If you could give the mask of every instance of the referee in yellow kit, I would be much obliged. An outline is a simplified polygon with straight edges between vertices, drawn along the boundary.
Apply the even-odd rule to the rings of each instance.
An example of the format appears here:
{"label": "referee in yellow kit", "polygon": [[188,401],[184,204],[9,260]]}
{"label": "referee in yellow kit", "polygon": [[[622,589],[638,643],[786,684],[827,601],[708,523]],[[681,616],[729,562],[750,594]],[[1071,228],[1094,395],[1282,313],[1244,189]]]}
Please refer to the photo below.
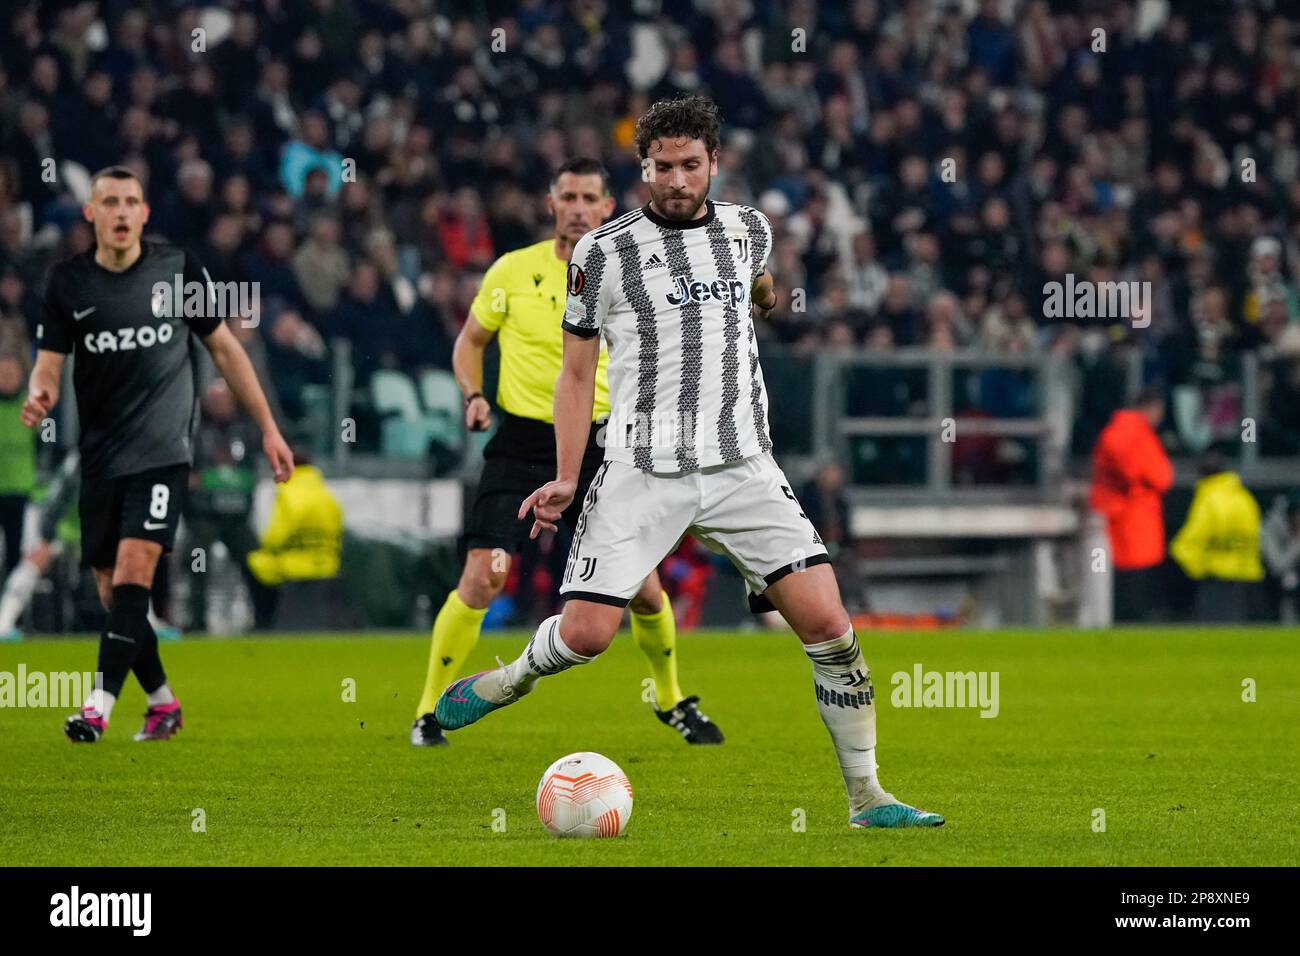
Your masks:
{"label": "referee in yellow kit", "polygon": [[[492,409],[482,391],[483,354],[493,335],[500,335],[500,369],[497,399],[501,425],[484,450],[484,468],[466,531],[467,557],[457,588],[450,592],[435,620],[426,681],[411,733],[413,746],[435,746],[447,743],[432,713],[439,693],[453,681],[478,639],[485,611],[503,587],[514,555],[527,535],[531,522],[517,519],[519,502],[553,477],[557,468],[552,399],[562,363],[562,329],[569,260],[577,240],[606,221],[614,207],[607,170],[594,158],[570,158],[553,175],[545,202],[555,221],[554,237],[503,255],[489,269],[454,346],[452,367],[465,398],[466,427],[477,431],[489,427]],[[630,603],[632,636],[651,666],[657,716],[691,744],[722,743],[723,733],[698,707],[698,697],[683,697],[676,678],[676,623],[657,571],[651,573]],[[604,460],[599,428],[592,429],[574,502],[562,519],[573,529],[588,488]],[[593,420],[608,418],[607,354],[603,346],[597,372]],[[604,228],[618,228],[618,220]]]}

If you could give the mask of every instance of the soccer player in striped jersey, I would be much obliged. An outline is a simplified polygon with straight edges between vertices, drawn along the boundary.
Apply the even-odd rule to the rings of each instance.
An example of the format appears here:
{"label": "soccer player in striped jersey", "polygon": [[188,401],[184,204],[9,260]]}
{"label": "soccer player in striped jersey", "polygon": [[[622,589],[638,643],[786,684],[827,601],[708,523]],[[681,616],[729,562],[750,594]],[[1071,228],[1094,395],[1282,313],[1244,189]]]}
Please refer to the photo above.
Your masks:
{"label": "soccer player in striped jersey", "polygon": [[[517,512],[519,500],[556,472],[556,442],[552,416],[555,384],[562,365],[566,270],[576,242],[610,216],[614,205],[605,169],[596,159],[576,158],[565,162],[554,174],[546,202],[555,219],[554,236],[502,256],[488,270],[454,348],[453,365],[465,398],[466,426],[480,431],[490,424],[491,408],[482,391],[483,354],[493,336],[499,336],[501,361],[497,397],[500,427],[484,450],[484,468],[466,529],[467,556],[458,585],[448,596],[435,620],[425,685],[410,736],[413,746],[433,746],[446,743],[433,714],[437,696],[454,678],[478,640],[485,611],[504,586],[512,560],[530,527]],[[678,686],[675,625],[672,609],[653,564],[639,580],[630,601],[632,635],[651,668],[657,717],[691,744],[722,743],[722,731],[700,710],[697,696],[685,697]],[[593,368],[593,401],[586,414],[597,426],[584,432],[578,479],[578,501],[603,462],[604,420],[609,410],[604,352]],[[581,508],[574,502],[559,517],[573,527]]]}
{"label": "soccer player in striped jersey", "polygon": [[569,263],[563,369],[555,390],[556,477],[524,500],[518,514],[534,513],[533,535],[554,524],[574,500],[591,420],[601,337],[608,345],[611,412],[605,458],[586,495],[560,590],[567,599],[563,612],[542,622],[519,659],[454,683],[438,699],[434,717],[446,731],[464,727],[528,694],[539,679],[591,661],[610,644],[624,608],[646,575],[687,532],[731,559],[746,580],[754,609],[775,607],[797,633],[812,666],[816,704],[833,743],[846,787],[852,827],[941,826],[943,817],[899,802],[877,781],[875,692],[824,547],[771,453],[766,394],[754,333],[752,310],[769,311],[777,300],[766,265],[772,242],[771,225],[757,209],[707,199],[712,175],[717,173],[719,130],[717,107],[707,98],[693,96],[654,104],[638,122],[635,139],[652,200],[641,210],[581,238]]}

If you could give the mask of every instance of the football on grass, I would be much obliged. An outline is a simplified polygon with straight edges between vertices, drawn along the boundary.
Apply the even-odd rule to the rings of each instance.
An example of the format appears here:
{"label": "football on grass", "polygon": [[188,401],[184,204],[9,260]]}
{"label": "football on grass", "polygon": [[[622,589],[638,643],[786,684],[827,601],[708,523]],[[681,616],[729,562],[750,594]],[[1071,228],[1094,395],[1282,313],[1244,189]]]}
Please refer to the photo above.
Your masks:
{"label": "football on grass", "polygon": [[597,753],[580,752],[565,756],[554,762],[543,774],[537,789],[537,808],[540,821],[547,830],[558,837],[618,837],[626,828],[633,809],[633,791],[627,776],[613,761]]}

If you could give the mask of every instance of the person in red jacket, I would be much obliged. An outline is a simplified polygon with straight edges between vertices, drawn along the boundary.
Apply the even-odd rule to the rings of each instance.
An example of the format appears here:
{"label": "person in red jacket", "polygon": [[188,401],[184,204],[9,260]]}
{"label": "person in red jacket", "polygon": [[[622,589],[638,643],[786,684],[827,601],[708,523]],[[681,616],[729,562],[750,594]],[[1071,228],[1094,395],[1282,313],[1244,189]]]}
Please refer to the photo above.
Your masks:
{"label": "person in red jacket", "polygon": [[1158,571],[1165,557],[1166,544],[1161,500],[1172,484],[1173,469],[1156,432],[1164,414],[1164,400],[1161,391],[1151,387],[1141,391],[1132,407],[1117,410],[1101,433],[1093,452],[1093,481],[1089,504],[1106,519],[1114,574],[1114,620],[1118,622],[1148,620],[1160,591]]}

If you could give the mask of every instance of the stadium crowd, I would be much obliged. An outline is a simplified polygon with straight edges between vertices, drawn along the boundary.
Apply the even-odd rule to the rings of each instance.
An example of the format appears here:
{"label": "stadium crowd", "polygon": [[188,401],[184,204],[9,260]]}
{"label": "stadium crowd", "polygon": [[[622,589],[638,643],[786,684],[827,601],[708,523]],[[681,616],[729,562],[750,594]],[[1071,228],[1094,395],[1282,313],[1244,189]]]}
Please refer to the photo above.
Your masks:
{"label": "stadium crowd", "polygon": [[[304,416],[304,386],[329,381],[333,343],[348,339],[358,386],[380,368],[449,367],[450,347],[483,271],[497,255],[532,241],[548,226],[541,198],[551,169],[569,154],[598,155],[611,169],[620,211],[645,201],[631,141],[634,120],[654,98],[703,90],[718,100],[726,125],[715,196],[764,209],[777,231],[772,268],[786,294],[763,334],[800,352],[850,345],[980,347],[1002,354],[1057,351],[1080,367],[1076,453],[1083,456],[1122,398],[1125,362],[1137,349],[1146,379],[1191,398],[1198,414],[1173,418],[1168,443],[1191,453],[1240,438],[1243,354],[1258,354],[1266,385],[1259,440],[1266,454],[1300,454],[1300,203],[1296,35],[1300,20],[1289,3],[1181,4],[1149,24],[1139,2],[864,0],[843,3],[675,0],[442,3],[434,0],[287,0],[130,3],[118,0],[7,4],[0,45],[0,351],[28,364],[46,266],[92,242],[79,211],[78,174],[123,161],[147,182],[152,231],[196,250],[215,278],[262,283],[257,327],[240,331],[290,421]],[[1125,319],[1045,319],[1042,288],[1069,273],[1090,281],[1139,280],[1152,284],[1143,329]],[[1013,376],[987,381],[983,402],[999,414],[1027,414],[1028,384]]]}

